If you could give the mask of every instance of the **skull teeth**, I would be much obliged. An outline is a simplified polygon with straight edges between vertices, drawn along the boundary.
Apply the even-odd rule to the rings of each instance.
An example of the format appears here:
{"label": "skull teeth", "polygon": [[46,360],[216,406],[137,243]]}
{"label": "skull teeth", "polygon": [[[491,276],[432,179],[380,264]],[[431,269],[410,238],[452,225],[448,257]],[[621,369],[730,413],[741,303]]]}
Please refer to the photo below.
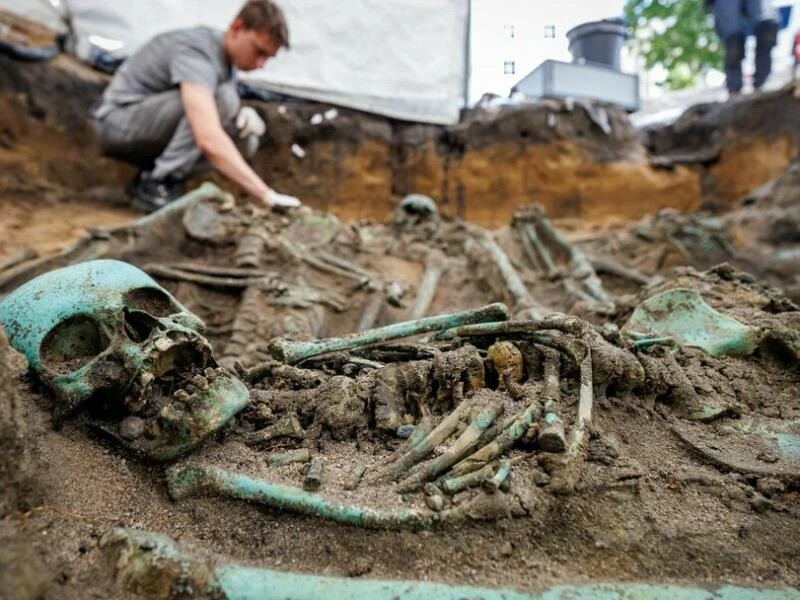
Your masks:
{"label": "skull teeth", "polygon": [[172,347],[173,343],[169,338],[162,337],[155,340],[154,345],[157,350],[163,352],[167,350]]}

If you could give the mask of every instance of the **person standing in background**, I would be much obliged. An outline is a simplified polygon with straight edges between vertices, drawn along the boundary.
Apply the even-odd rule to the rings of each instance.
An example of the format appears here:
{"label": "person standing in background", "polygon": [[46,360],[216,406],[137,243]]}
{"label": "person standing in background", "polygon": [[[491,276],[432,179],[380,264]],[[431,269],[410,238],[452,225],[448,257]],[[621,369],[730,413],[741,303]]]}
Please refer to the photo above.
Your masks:
{"label": "person standing in background", "polygon": [[712,12],[716,31],[724,47],[726,86],[730,97],[735,97],[741,93],[743,85],[742,62],[745,56],[746,26],[756,39],[755,66],[753,85],[755,91],[760,90],[770,75],[772,65],[771,52],[777,41],[778,26],[777,13],[770,0],[705,0]]}

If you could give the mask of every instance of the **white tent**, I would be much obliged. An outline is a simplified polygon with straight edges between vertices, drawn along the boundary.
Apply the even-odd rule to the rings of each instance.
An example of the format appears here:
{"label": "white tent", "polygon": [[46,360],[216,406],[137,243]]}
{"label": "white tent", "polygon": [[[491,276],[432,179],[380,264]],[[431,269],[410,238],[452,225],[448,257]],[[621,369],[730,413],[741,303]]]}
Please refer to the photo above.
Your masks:
{"label": "white tent", "polygon": [[[282,52],[263,69],[243,76],[250,84],[269,90],[372,112],[400,119],[443,124],[456,123],[463,100],[469,0],[349,0],[343,3],[324,0],[284,0],[278,2],[285,12],[290,30],[291,50]],[[63,15],[68,14],[78,41],[78,54],[87,56],[91,45],[102,47],[116,55],[127,56],[155,33],[203,23],[223,30],[238,11],[241,0],[139,0],[132,2],[101,0],[0,0],[0,7],[53,28],[63,29]]]}

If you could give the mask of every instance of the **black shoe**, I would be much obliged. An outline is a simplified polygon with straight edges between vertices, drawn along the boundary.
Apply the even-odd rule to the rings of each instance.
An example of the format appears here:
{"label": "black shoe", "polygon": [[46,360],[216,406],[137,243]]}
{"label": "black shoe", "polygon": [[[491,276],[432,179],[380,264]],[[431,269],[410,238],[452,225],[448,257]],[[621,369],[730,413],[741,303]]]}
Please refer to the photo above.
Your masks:
{"label": "black shoe", "polygon": [[135,209],[146,213],[150,213],[158,210],[182,196],[182,183],[172,179],[159,180],[153,179],[151,171],[140,171],[127,186],[127,192]]}

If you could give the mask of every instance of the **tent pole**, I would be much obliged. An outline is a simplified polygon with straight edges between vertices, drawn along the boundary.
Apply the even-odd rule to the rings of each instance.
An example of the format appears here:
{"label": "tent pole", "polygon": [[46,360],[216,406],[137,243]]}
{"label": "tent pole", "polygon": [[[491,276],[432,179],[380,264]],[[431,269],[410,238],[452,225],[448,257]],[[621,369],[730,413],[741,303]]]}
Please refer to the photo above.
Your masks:
{"label": "tent pole", "polygon": [[471,0],[465,0],[467,12],[466,23],[465,41],[464,62],[463,91],[463,102],[464,108],[469,108],[469,92],[471,69],[471,22],[472,4]]}

